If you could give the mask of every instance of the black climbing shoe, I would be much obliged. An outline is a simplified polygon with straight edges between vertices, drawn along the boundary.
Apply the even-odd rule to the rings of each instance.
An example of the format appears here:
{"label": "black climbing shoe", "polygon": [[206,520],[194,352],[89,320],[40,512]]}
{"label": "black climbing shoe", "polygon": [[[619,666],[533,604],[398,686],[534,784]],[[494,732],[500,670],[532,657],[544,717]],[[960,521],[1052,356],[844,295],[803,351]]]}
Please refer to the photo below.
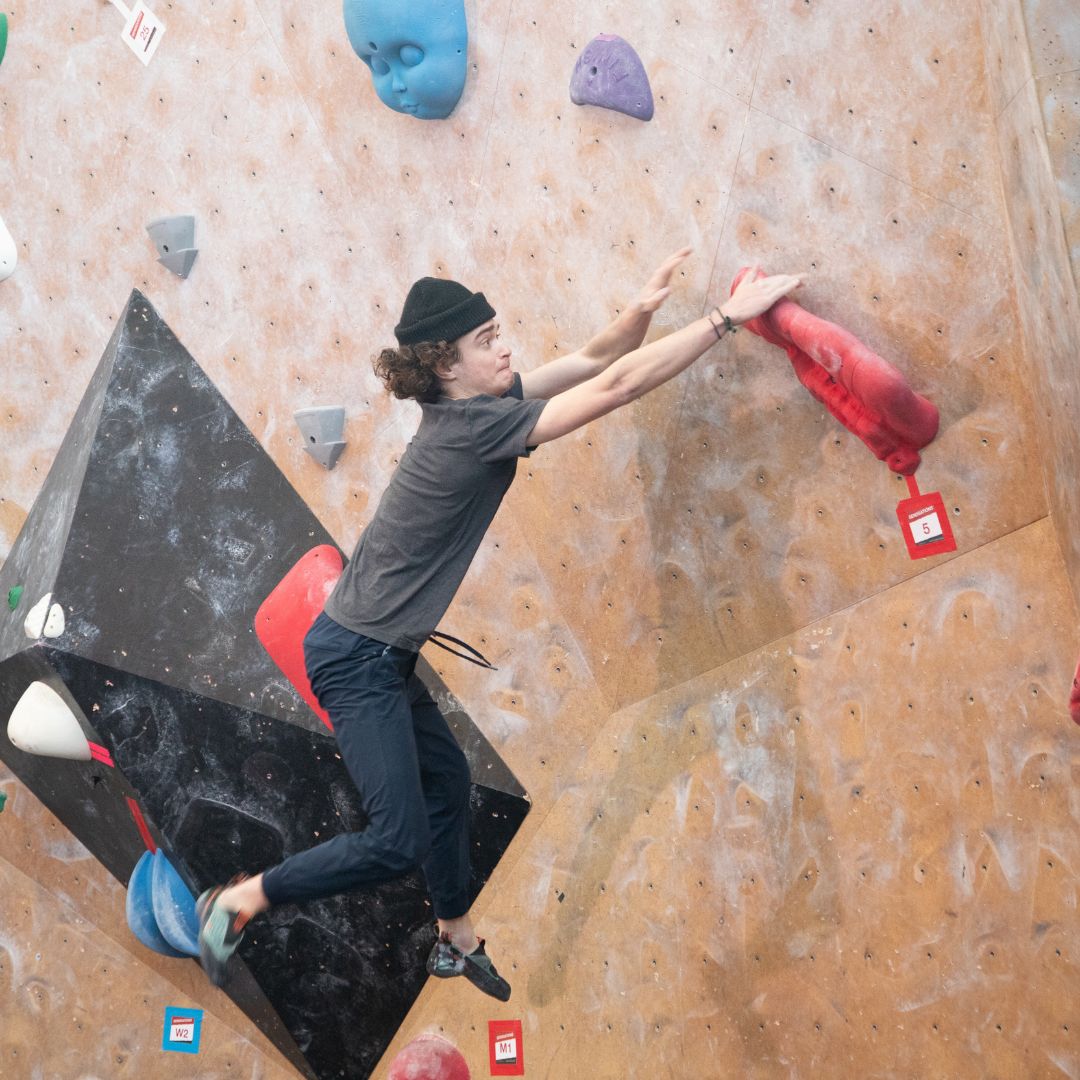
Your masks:
{"label": "black climbing shoe", "polygon": [[450,978],[463,975],[481,991],[501,1001],[509,1001],[511,994],[511,988],[508,982],[500,976],[485,951],[485,940],[480,938],[478,948],[471,953],[465,954],[451,942],[448,935],[444,933],[436,943],[427,961],[427,971],[437,978]]}

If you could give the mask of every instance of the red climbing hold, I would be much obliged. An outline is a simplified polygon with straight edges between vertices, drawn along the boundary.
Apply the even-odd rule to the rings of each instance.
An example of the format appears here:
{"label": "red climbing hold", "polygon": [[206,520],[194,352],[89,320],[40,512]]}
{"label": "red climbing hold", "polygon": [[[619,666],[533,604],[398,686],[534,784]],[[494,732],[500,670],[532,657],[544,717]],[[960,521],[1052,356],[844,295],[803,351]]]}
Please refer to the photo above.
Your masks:
{"label": "red climbing hold", "polygon": [[270,656],[311,708],[332,731],[332,725],[327,714],[318,704],[307,677],[303,653],[303,639],[320,612],[343,568],[341,553],[331,545],[320,545],[306,553],[289,571],[257,610],[254,624],[257,637]]}
{"label": "red climbing hold", "polygon": [[426,1034],[418,1037],[397,1054],[390,1065],[388,1080],[470,1080],[470,1073],[464,1057],[452,1044],[436,1035]]}
{"label": "red climbing hold", "polygon": [[1079,662],[1073,679],[1071,692],[1069,700],[1069,706],[1070,714],[1074,722],[1080,725],[1080,664]]}
{"label": "red climbing hold", "polygon": [[[894,472],[912,476],[920,464],[919,450],[931,442],[939,430],[939,412],[931,402],[911,389],[902,373],[844,329],[806,311],[786,296],[762,315],[745,323],[747,329],[787,352],[799,380],[846,428],[859,437],[879,460],[885,461]],[[743,267],[733,281],[732,292],[751,270]]]}

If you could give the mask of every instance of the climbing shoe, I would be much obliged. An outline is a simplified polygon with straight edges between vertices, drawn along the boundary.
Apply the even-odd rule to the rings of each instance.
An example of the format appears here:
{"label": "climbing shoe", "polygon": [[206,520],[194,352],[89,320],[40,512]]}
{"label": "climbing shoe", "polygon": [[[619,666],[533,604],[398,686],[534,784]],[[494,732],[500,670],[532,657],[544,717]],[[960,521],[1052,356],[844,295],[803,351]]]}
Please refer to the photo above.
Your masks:
{"label": "climbing shoe", "polygon": [[199,945],[201,965],[212,983],[220,987],[226,982],[228,962],[242,940],[249,917],[246,913],[230,911],[220,906],[218,899],[225,889],[243,878],[242,876],[229,881],[229,886],[215,886],[201,894],[196,904],[196,912],[199,924]]}
{"label": "climbing shoe", "polygon": [[439,978],[448,978],[463,976],[484,993],[501,1001],[508,1001],[511,995],[511,988],[508,982],[500,976],[485,951],[485,940],[480,938],[478,948],[467,955],[451,942],[448,935],[443,933],[439,938],[428,958],[427,967],[429,974]]}

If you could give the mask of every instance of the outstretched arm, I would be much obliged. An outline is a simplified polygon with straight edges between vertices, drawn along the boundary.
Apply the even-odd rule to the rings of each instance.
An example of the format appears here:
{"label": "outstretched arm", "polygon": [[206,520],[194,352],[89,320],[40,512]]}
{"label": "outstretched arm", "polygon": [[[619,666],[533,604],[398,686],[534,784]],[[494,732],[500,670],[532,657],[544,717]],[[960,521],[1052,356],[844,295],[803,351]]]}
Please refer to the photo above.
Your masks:
{"label": "outstretched arm", "polygon": [[725,333],[725,315],[735,326],[759,315],[802,283],[802,276],[777,275],[756,280],[745,279],[721,308],[714,308],[708,317],[695,320],[678,331],[624,355],[599,374],[575,387],[558,394],[548,401],[527,440],[527,445],[532,446],[558,438],[642,396],[686,369]]}
{"label": "outstretched arm", "polygon": [[588,341],[581,349],[549,362],[534,370],[522,374],[522,389],[524,398],[551,398],[596,376],[621,357],[639,347],[648,330],[652,316],[671,292],[670,281],[675,270],[692,251],[686,247],[668,257],[653,274],[637,298],[613,321],[603,330]]}

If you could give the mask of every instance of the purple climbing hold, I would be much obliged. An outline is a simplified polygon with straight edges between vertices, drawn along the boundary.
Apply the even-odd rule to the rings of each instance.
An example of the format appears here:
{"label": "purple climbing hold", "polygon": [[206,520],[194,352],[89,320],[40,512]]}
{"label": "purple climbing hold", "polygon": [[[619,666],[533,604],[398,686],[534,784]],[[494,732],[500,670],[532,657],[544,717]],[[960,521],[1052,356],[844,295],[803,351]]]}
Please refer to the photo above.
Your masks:
{"label": "purple climbing hold", "polygon": [[654,108],[653,97],[644,65],[635,50],[623,39],[616,35],[600,34],[585,47],[575,66],[570,83],[570,98],[577,105],[594,105],[615,110],[645,121],[652,119]]}

